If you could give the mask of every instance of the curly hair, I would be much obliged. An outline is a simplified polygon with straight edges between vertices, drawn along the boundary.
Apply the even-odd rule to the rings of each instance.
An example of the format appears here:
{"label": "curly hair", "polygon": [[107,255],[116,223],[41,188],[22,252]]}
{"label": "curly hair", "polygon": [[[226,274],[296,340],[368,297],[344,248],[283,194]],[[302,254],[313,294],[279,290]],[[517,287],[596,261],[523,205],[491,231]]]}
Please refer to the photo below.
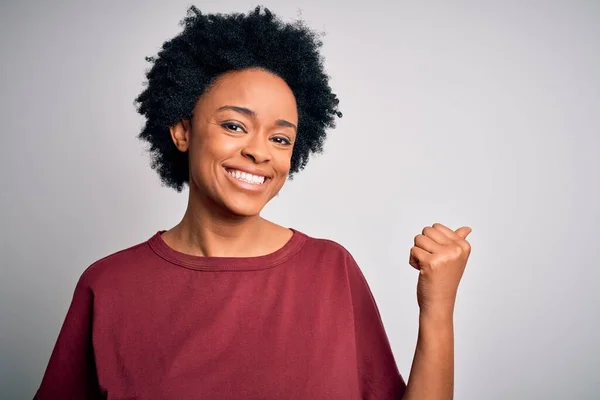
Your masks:
{"label": "curly hair", "polygon": [[257,7],[247,14],[238,13],[224,14],[203,14],[194,5],[188,9],[186,17],[181,21],[183,31],[172,39],[164,43],[157,56],[146,58],[152,65],[146,74],[146,87],[136,99],[137,111],[147,119],[138,137],[148,142],[152,168],[157,171],[163,184],[180,192],[189,181],[188,153],[179,151],[172,141],[169,130],[178,121],[191,118],[193,109],[198,99],[220,75],[227,72],[252,68],[259,68],[275,74],[286,82],[295,96],[298,110],[298,133],[291,160],[290,177],[304,168],[308,162],[310,154],[322,152],[327,128],[335,128],[335,117],[343,117],[338,108],[339,100],[329,87],[329,76],[324,72],[323,57],[318,53],[322,43],[317,34],[305,26],[304,22],[284,23],[266,8]]}

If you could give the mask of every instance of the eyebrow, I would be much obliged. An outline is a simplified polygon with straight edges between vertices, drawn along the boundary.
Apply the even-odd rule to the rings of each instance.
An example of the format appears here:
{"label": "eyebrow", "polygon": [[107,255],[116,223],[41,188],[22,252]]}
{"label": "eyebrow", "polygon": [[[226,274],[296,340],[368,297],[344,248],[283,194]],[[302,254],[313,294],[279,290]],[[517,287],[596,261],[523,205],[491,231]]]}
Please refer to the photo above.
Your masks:
{"label": "eyebrow", "polygon": [[[255,119],[257,115],[256,112],[250,109],[244,107],[229,105],[218,107],[218,111],[229,110],[244,114]],[[297,126],[289,121],[281,119],[276,120],[276,125],[282,127],[288,127],[297,130]]]}

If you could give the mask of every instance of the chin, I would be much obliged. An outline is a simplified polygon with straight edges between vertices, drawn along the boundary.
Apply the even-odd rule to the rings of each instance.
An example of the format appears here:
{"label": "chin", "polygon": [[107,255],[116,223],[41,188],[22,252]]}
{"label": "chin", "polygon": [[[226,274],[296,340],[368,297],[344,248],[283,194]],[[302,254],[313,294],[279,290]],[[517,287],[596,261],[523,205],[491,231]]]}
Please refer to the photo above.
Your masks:
{"label": "chin", "polygon": [[225,204],[226,208],[231,214],[241,217],[253,217],[258,216],[264,207],[254,206],[238,206]]}
{"label": "chin", "polygon": [[269,192],[258,194],[246,193],[236,190],[229,190],[220,192],[218,197],[221,203],[230,214],[241,217],[251,217],[258,216],[272,197]]}
{"label": "chin", "polygon": [[263,199],[237,195],[232,193],[228,196],[221,196],[221,203],[227,212],[233,215],[241,217],[251,217],[258,216],[262,211],[266,204]]}

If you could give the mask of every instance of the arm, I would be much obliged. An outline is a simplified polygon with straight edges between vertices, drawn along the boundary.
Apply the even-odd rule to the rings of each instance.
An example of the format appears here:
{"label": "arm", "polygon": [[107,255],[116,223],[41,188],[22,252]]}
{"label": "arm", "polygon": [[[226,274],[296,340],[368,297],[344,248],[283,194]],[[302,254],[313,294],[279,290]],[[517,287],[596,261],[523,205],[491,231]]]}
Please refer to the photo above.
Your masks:
{"label": "arm", "polygon": [[38,400],[51,399],[55,400],[68,399],[93,399],[100,398],[93,351],[92,340],[93,294],[91,289],[80,280],[75,290],[72,301],[57,340],[40,386],[34,398]]}
{"label": "arm", "polygon": [[454,382],[454,345],[453,316],[455,300],[459,283],[465,268],[471,249],[470,245],[465,239],[472,229],[464,227],[454,231],[440,224],[425,228],[422,233],[415,238],[415,245],[411,250],[410,264],[420,271],[417,289],[417,296],[420,309],[418,341],[406,391],[403,396],[402,400],[453,400]]}
{"label": "arm", "polygon": [[452,399],[454,382],[454,344],[453,321],[452,316],[437,316],[424,313],[419,316],[419,330],[417,344],[407,387],[403,400],[424,399]]}

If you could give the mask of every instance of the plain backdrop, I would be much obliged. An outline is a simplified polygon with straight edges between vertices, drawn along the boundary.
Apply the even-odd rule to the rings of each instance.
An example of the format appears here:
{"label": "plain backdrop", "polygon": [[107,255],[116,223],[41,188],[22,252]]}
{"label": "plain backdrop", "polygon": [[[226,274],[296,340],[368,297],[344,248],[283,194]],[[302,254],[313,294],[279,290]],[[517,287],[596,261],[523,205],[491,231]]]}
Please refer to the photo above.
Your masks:
{"label": "plain backdrop", "polygon": [[[600,399],[600,312],[599,263],[600,212],[600,1],[384,1],[355,2],[274,0],[262,3],[288,22],[301,17],[313,28],[324,33],[323,56],[344,116],[328,137],[324,154],[314,158],[265,209],[264,216],[313,236],[333,239],[351,250],[374,291],[400,371],[408,379],[418,327],[415,287],[418,274],[407,263],[413,238],[425,226],[438,221],[454,228],[471,225],[473,252],[459,291],[456,309],[456,399]],[[145,240],[160,229],[168,229],[182,218],[188,195],[162,187],[137,136],[143,122],[132,102],[142,89],[147,56],[155,55],[164,41],[179,33],[189,1],[2,1],[0,8],[0,98],[1,144],[0,398],[30,399],[39,384],[80,273],[96,259]],[[258,4],[240,0],[220,0],[195,3],[204,12],[248,12]]]}

